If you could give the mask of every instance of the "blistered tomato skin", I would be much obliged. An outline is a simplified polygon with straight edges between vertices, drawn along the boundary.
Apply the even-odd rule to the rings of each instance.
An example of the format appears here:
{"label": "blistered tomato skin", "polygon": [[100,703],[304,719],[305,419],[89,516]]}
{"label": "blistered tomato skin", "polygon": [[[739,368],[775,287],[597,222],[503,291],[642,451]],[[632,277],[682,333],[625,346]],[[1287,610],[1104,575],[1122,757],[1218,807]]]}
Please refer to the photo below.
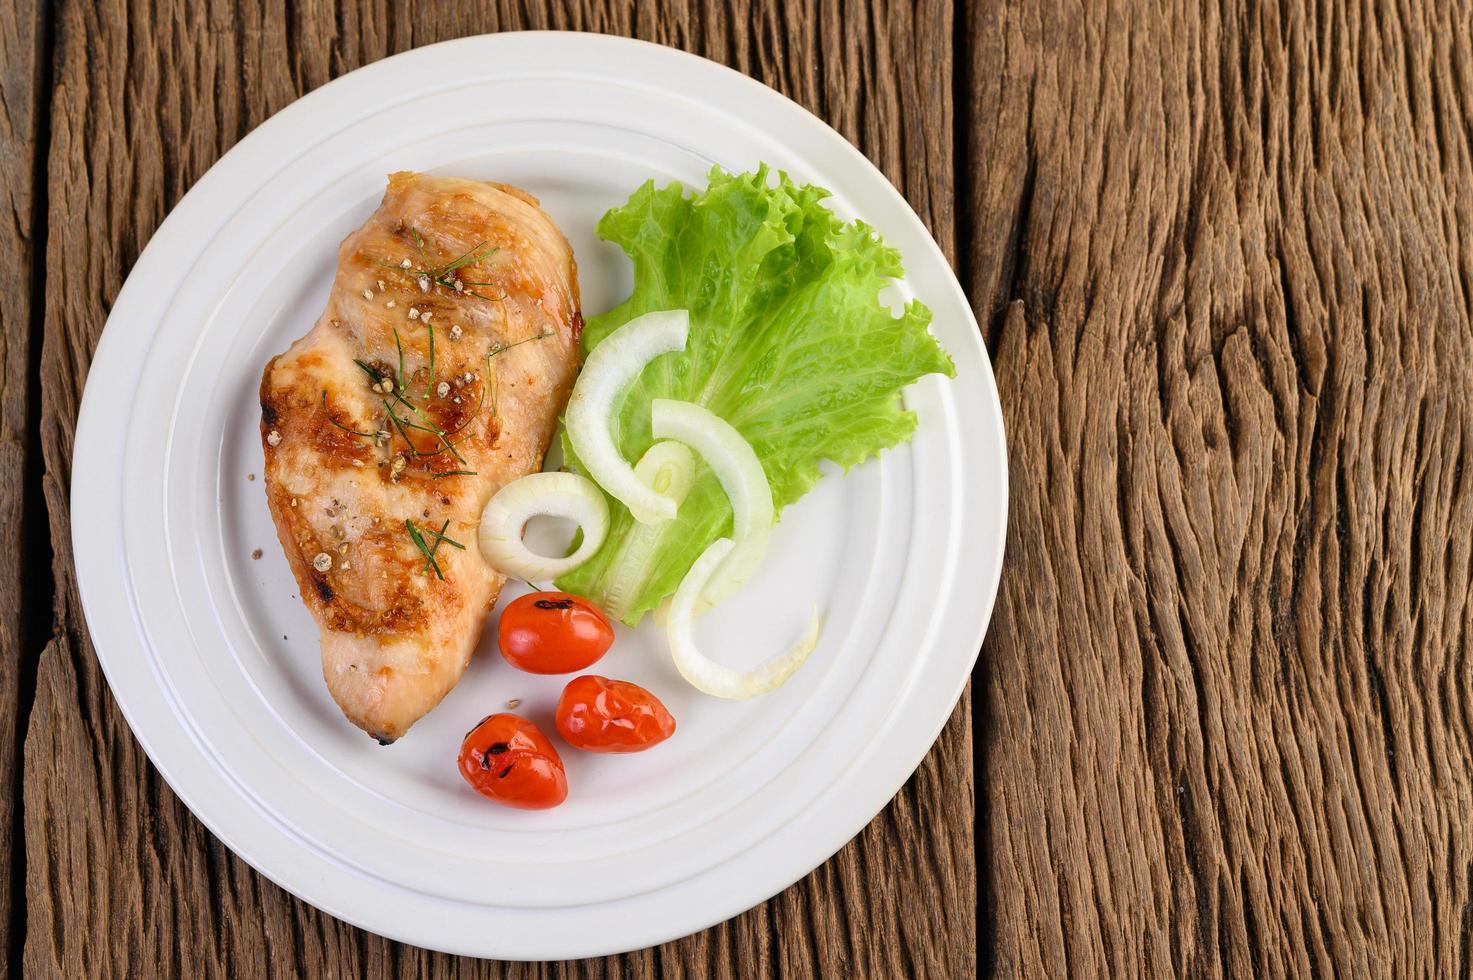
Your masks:
{"label": "blistered tomato skin", "polygon": [[459,768],[463,777],[478,793],[500,804],[523,809],[546,809],[557,806],[566,799],[568,790],[564,766],[555,747],[534,724],[513,714],[502,713],[488,716],[466,735],[459,754]]}
{"label": "blistered tomato skin", "polygon": [[584,598],[561,592],[537,592],[522,596],[510,603],[501,615],[498,630],[499,647],[504,658],[515,667],[528,672],[542,674],[571,673],[586,669],[602,657],[613,643],[614,630],[601,610]]}
{"label": "blistered tomato skin", "polygon": [[624,753],[641,751],[666,740],[674,733],[676,726],[674,718],[657,697],[638,685],[595,675],[585,675],[570,681],[562,693],[556,712],[556,724],[559,732],[568,743],[585,751],[607,753]]}

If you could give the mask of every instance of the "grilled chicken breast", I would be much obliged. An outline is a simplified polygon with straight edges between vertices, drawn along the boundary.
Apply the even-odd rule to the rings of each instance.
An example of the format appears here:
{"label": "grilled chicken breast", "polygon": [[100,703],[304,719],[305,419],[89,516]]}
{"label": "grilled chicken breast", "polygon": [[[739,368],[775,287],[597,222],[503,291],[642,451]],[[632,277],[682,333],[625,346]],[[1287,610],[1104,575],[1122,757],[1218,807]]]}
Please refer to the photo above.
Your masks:
{"label": "grilled chicken breast", "polygon": [[538,470],[575,376],[582,318],[571,246],[532,196],[507,185],[396,172],[376,213],[342,243],[328,306],[311,330],[265,366],[260,392],[266,494],[281,542],[306,604],[319,625],[326,685],[348,719],[381,742],[390,743],[439,702],[461,677],[505,579],[486,564],[475,543],[479,516],[490,495],[509,481]]}

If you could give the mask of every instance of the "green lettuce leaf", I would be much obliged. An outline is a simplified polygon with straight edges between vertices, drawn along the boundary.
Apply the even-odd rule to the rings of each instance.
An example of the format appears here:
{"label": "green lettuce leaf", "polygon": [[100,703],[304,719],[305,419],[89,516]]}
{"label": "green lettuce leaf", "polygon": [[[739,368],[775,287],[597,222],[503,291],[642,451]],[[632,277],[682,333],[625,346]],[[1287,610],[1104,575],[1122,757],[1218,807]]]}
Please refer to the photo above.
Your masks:
{"label": "green lettuce leaf", "polygon": [[[764,467],[778,512],[816,484],[824,458],[846,469],[909,438],[917,421],[901,404],[900,388],[929,373],[955,374],[950,359],[929,333],[930,310],[913,300],[898,318],[879,299],[880,290],[903,273],[899,255],[862,222],[842,223],[822,203],[828,191],[778,175],[774,185],[765,165],[754,173],[730,175],[714,167],[706,190],[691,195],[678,183],[658,190],[650,181],[599,221],[598,234],[626,250],[634,265],[634,292],[622,305],[587,321],[582,339],[585,354],[626,321],[652,310],[688,309],[691,327],[686,351],[667,354],[650,363],[615,408],[614,434],[625,458],[635,462],[652,445],[650,401],[657,397],[696,401],[730,422],[753,446]],[[634,568],[620,568],[623,620],[632,625],[674,591],[693,562],[712,541],[731,532],[732,514],[726,497],[712,472],[702,464],[676,519],[661,525],[658,543]],[[558,581],[558,587],[608,606],[614,568],[635,524],[627,509],[612,499],[609,537],[594,558]],[[566,461],[576,471],[579,462],[564,436]]]}

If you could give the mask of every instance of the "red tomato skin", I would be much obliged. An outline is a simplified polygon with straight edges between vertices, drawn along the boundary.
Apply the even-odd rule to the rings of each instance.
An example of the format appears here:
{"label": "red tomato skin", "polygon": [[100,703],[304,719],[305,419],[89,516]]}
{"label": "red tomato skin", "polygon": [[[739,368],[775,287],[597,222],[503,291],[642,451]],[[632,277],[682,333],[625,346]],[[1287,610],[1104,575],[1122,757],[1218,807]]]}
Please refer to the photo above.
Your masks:
{"label": "red tomato skin", "polygon": [[567,797],[568,788],[563,762],[551,741],[531,722],[513,714],[501,713],[486,717],[464,737],[458,761],[461,774],[470,786],[482,795],[500,804],[523,809],[548,809],[561,804]]}
{"label": "red tomato skin", "polygon": [[527,672],[539,674],[561,674],[581,671],[595,663],[607,652],[614,639],[614,631],[606,616],[588,599],[561,592],[535,592],[514,599],[502,613],[498,627],[499,648],[504,658],[513,666]]}
{"label": "red tomato skin", "polygon": [[604,753],[622,753],[642,751],[668,739],[676,731],[675,719],[656,696],[636,684],[595,675],[583,675],[569,682],[561,695],[555,717],[558,731],[569,744],[586,751]]}

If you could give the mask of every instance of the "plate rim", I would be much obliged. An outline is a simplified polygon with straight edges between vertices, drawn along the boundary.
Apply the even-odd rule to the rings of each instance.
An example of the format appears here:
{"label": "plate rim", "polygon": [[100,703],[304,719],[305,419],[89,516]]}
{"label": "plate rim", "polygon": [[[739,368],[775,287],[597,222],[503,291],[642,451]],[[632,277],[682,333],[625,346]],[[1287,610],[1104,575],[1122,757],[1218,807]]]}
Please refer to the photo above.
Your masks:
{"label": "plate rim", "polygon": [[[1006,434],[995,378],[973,309],[944,254],[909,202],[874,164],[832,127],[783,94],[735,70],[695,54],[637,39],[581,32],[529,31],[467,36],[401,52],[339,76],[279,110],[234,145],[201,176],[165,218],[135,262],[115,300],[107,322],[129,319],[141,303],[139,270],[151,271],[149,257],[193,211],[202,206],[201,198],[223,180],[228,165],[245,159],[309,109],[332,104],[354,79],[390,76],[401,66],[451,47],[472,49],[507,44],[580,44],[601,55],[668,59],[668,64],[684,63],[691,71],[714,72],[747,97],[781,102],[874,181],[885,187],[920,232],[927,261],[937,262],[966,315],[983,371],[978,381],[997,452],[994,461],[999,482],[996,548],[984,563],[984,588],[973,651],[945,702],[950,706],[934,720],[913,759],[905,758],[905,777],[887,792],[877,808],[856,807],[863,819],[845,821],[839,833],[826,833],[821,859],[801,868],[789,881],[749,902],[745,896],[700,917],[701,925],[661,931],[652,942],[664,942],[714,925],[777,894],[818,867],[871,822],[894,797],[927,754],[949,718],[971,674],[994,609],[1006,543],[1008,493]],[[186,794],[140,729],[146,728],[118,692],[137,687],[114,676],[93,621],[102,604],[96,593],[111,555],[87,537],[90,523],[79,506],[95,485],[85,478],[118,454],[101,452],[104,424],[90,368],[107,361],[122,332],[104,328],[93,354],[77,420],[69,498],[71,510],[74,565],[88,632],[115,701],[150,761],[193,815],[236,854],[274,883],[332,916],[378,934],[423,947],[476,956],[495,955],[484,948],[432,941],[409,930],[388,927],[381,921],[370,922],[315,895],[298,883],[289,884],[266,866],[266,861],[233,834],[224,833],[191,793]],[[550,950],[529,960],[610,954],[644,947],[624,945]],[[130,608],[137,640],[143,628],[136,608]],[[163,679],[154,676],[147,681],[158,688]],[[219,777],[229,783],[235,778],[220,772]]]}

